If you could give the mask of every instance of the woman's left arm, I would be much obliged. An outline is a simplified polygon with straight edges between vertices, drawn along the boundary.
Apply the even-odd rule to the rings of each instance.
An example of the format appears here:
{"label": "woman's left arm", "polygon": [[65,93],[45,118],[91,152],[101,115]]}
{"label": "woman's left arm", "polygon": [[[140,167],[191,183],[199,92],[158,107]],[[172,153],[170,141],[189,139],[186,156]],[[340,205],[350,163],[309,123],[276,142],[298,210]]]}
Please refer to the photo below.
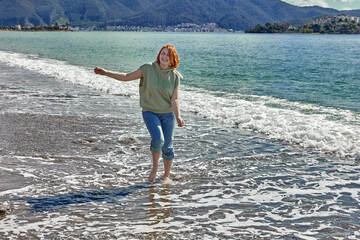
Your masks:
{"label": "woman's left arm", "polygon": [[179,94],[180,84],[179,84],[174,91],[172,96],[171,99],[171,105],[176,118],[177,123],[179,127],[183,127],[185,123],[181,117],[180,108],[180,103]]}

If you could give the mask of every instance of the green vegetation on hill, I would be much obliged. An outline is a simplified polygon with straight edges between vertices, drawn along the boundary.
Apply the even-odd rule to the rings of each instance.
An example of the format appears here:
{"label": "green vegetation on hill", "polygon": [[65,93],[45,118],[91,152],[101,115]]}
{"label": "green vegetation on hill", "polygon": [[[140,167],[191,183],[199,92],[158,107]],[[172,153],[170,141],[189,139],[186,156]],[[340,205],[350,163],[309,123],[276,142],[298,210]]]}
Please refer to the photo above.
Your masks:
{"label": "green vegetation on hill", "polygon": [[306,24],[302,27],[296,27],[287,23],[267,23],[263,26],[258,24],[250,30],[246,31],[246,33],[310,33],[333,34],[360,34],[360,19],[355,17],[343,15],[340,15],[332,17],[323,17],[322,19],[318,19],[312,22],[313,23]]}
{"label": "green vegetation on hill", "polygon": [[32,0],[0,0],[0,26],[13,26],[17,24],[33,27],[35,24],[39,26],[46,26],[50,24],[69,22],[70,26],[95,26],[99,27],[124,25],[149,27],[177,25],[183,23],[193,23],[198,24],[215,23],[221,28],[240,30],[250,29],[257,24],[264,24],[267,22],[282,22],[294,19],[308,18],[318,16],[340,14],[337,10],[318,7],[298,7],[284,2],[280,0],[234,0],[230,1],[224,0],[109,0],[50,0],[46,1]]}

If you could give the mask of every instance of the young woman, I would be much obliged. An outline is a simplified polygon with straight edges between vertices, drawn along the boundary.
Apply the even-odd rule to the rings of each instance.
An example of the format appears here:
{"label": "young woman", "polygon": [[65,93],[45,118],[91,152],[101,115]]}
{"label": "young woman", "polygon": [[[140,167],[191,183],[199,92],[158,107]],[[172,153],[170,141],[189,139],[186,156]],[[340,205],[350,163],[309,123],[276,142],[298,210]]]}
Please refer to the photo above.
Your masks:
{"label": "young woman", "polygon": [[144,64],[138,69],[129,73],[125,73],[113,72],[97,67],[94,70],[96,74],[104,75],[122,81],[130,81],[140,79],[139,91],[140,95],[140,105],[142,108],[143,119],[151,136],[151,142],[150,149],[152,153],[153,166],[148,178],[149,182],[154,182],[157,173],[159,160],[161,153],[164,160],[164,183],[170,183],[170,172],[174,157],[173,148],[173,140],[175,124],[175,119],[179,127],[183,127],[184,123],[180,113],[179,89],[182,76],[176,69],[179,64],[179,57],[173,45],[166,45],[161,48],[158,54],[156,61]]}

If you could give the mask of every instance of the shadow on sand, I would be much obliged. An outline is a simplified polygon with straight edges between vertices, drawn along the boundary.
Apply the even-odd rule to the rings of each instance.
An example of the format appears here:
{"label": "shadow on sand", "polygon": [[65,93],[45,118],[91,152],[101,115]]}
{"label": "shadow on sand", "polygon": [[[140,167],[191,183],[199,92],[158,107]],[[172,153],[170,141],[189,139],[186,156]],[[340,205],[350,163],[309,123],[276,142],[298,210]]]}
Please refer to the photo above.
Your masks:
{"label": "shadow on sand", "polygon": [[65,207],[72,204],[79,204],[91,202],[104,202],[118,204],[122,204],[118,199],[127,196],[133,192],[137,190],[144,189],[149,187],[153,184],[144,184],[142,185],[136,185],[118,188],[110,189],[98,190],[84,191],[43,198],[33,199],[34,198],[29,198],[13,199],[16,200],[22,200],[32,205],[31,211],[38,212],[49,211],[53,211],[57,209]]}

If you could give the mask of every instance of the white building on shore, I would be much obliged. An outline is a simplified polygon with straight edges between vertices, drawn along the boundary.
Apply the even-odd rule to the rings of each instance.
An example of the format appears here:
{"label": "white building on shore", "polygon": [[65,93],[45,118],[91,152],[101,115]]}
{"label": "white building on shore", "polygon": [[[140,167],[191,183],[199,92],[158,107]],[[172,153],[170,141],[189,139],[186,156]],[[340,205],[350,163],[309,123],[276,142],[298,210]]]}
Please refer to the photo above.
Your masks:
{"label": "white building on shore", "polygon": [[360,19],[359,17],[347,15],[342,14],[340,15],[339,15],[331,17],[324,17],[320,19],[317,19],[312,22],[312,24],[316,24],[322,26],[327,25],[333,23],[350,22],[354,22],[358,24],[360,23]]}

